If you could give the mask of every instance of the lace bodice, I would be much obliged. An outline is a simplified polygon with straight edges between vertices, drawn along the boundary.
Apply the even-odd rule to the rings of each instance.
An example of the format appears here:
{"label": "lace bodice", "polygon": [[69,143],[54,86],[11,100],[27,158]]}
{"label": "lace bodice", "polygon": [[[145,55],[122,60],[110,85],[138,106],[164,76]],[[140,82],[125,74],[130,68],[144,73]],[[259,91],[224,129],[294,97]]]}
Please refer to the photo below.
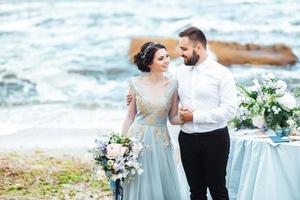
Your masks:
{"label": "lace bodice", "polygon": [[177,88],[177,80],[170,80],[164,85],[160,87],[152,87],[146,84],[139,79],[141,78],[137,78],[129,81],[129,87],[134,96],[136,105],[136,109],[137,113],[135,119],[135,123],[140,124],[158,126],[166,126],[166,122],[168,118],[169,112],[171,108],[172,104],[173,97]]}

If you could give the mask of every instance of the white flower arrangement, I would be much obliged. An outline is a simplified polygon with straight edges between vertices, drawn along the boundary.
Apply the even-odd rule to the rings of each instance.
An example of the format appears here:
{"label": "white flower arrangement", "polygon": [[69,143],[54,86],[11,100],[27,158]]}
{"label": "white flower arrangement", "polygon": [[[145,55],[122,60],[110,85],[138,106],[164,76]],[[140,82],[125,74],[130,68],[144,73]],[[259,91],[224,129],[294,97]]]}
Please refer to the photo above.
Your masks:
{"label": "white flower arrangement", "polygon": [[277,128],[289,128],[296,129],[300,126],[299,115],[300,108],[297,105],[295,95],[287,91],[287,84],[281,80],[277,80],[274,74],[268,73],[270,74],[263,75],[261,81],[255,79],[252,86],[246,87],[238,84],[239,94],[238,92],[239,100],[239,116],[235,118],[232,122],[235,127],[240,128],[251,128],[256,127],[262,129],[262,130],[271,129],[275,130]]}

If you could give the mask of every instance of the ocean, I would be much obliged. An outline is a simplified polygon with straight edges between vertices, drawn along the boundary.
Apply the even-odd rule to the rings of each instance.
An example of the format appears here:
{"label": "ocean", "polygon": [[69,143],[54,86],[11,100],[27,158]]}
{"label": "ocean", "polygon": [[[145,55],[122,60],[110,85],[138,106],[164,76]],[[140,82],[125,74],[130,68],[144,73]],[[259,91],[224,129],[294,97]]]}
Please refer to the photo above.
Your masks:
{"label": "ocean", "polygon": [[[214,40],[267,45],[282,43],[291,47],[296,56],[300,58],[300,1],[274,0],[217,0],[203,1],[181,0],[151,1],[129,0],[118,1],[106,0],[81,1],[61,0],[0,0],[0,135],[5,135],[32,128],[109,129],[120,131],[126,112],[125,96],[127,92],[127,81],[133,77],[139,75],[139,70],[128,60],[128,51],[131,38],[143,36],[166,37],[176,37],[180,31],[189,26],[196,26],[203,30],[209,40]],[[292,66],[276,66],[234,65],[230,67],[238,83],[248,84],[261,73],[272,72],[279,78],[287,82],[290,90],[298,90],[300,86],[300,63]],[[170,67],[174,68],[182,62],[180,58],[171,62]]]}

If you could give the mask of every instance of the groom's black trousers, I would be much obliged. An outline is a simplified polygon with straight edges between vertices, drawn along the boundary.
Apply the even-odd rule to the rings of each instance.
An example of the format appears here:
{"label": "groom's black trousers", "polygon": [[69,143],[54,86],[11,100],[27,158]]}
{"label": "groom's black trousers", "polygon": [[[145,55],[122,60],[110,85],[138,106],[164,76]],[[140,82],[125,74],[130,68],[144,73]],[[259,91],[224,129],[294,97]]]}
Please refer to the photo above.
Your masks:
{"label": "groom's black trousers", "polygon": [[224,128],[212,131],[203,133],[196,133],[190,134],[180,131],[179,137],[179,141],[181,156],[182,161],[185,172],[190,188],[191,196],[191,200],[207,200],[206,192],[208,187],[213,200],[229,200],[226,184],[225,178],[226,174],[226,169],[228,158],[230,143],[228,131],[227,127]]}

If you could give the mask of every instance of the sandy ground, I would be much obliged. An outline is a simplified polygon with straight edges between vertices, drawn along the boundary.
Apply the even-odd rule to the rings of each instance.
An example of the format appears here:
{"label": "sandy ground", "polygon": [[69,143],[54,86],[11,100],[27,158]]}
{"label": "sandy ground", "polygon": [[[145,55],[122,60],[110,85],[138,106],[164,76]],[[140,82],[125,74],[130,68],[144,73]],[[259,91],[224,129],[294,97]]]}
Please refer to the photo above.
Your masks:
{"label": "sandy ground", "polygon": [[34,149],[60,149],[64,151],[69,151],[69,149],[75,149],[82,150],[87,149],[93,147],[95,139],[102,133],[106,130],[90,129],[68,129],[58,128],[54,129],[44,128],[40,128],[38,129],[27,129],[8,135],[4,135],[0,136],[0,152],[16,150],[18,151]]}
{"label": "sandy ground", "polygon": [[[88,199],[98,199],[105,200],[112,199],[108,186],[107,180],[104,178],[95,180],[95,174],[93,170],[94,165],[92,155],[88,152],[94,145],[95,140],[102,131],[95,129],[26,129],[13,134],[0,136],[0,200],[13,199],[17,200],[30,199]],[[33,184],[26,184],[31,181]],[[62,183],[60,179],[64,180]]]}
{"label": "sandy ground", "polygon": [[[94,177],[93,169],[94,165],[92,156],[89,152],[95,145],[95,139],[100,135],[108,131],[107,129],[80,129],[76,128],[72,129],[68,128],[32,128],[30,129],[24,129],[13,134],[0,135],[0,175],[1,179],[0,186],[0,199],[14,199],[18,200],[29,199],[76,199],[81,200],[98,199],[105,200],[112,199],[111,193],[108,186],[107,180],[103,177],[94,182],[89,178],[87,182],[82,180],[77,183],[71,182],[60,184],[55,176],[49,176],[55,171],[59,171],[86,172],[79,177]],[[41,176],[40,174],[49,174],[41,180],[47,179],[47,183],[51,183],[51,186],[45,191],[44,182],[39,181]],[[28,180],[36,183],[34,187],[26,185]],[[70,166],[65,167],[64,163],[71,163]],[[172,132],[176,132],[178,128],[174,127]],[[67,176],[73,181],[72,177],[76,175]],[[177,135],[172,140],[177,141]],[[37,167],[40,171],[36,174]],[[177,155],[177,160],[181,159]]]}

